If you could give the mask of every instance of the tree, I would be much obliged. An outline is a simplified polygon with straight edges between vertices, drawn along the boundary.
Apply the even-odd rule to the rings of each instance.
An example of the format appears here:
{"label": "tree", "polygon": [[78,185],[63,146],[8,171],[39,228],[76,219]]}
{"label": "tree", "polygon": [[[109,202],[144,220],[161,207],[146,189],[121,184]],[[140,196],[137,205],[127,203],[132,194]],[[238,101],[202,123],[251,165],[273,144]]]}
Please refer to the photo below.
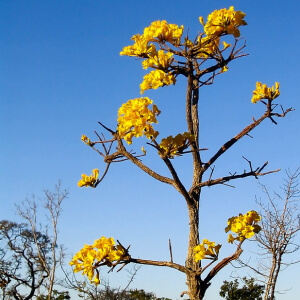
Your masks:
{"label": "tree", "polygon": [[259,285],[255,283],[255,279],[253,278],[247,279],[245,276],[243,279],[244,284],[243,287],[239,288],[239,283],[237,279],[233,281],[227,282],[229,281],[224,281],[220,291],[219,295],[227,300],[262,300],[262,296],[264,292],[264,285]]}
{"label": "tree", "polygon": [[[109,128],[100,122],[99,123],[110,136],[106,138],[104,134],[96,133],[97,138],[96,142],[83,134],[82,141],[103,157],[106,167],[104,172],[99,178],[99,170],[95,168],[90,176],[83,174],[78,186],[95,187],[105,178],[111,164],[116,162],[129,161],[153,178],[172,187],[181,195],[187,206],[189,221],[189,233],[185,266],[175,263],[172,258],[172,252],[170,247],[170,261],[158,261],[132,258],[128,248],[112,238],[103,237],[95,241],[93,245],[87,245],[76,254],[71,262],[75,272],[82,271],[95,285],[100,283],[99,267],[106,265],[113,269],[118,265],[124,265],[131,263],[170,267],[186,274],[188,289],[181,294],[187,294],[191,300],[202,299],[213,278],[225,266],[240,256],[242,243],[260,230],[258,223],[261,217],[254,211],[230,218],[225,232],[232,231],[235,235],[229,233],[229,243],[237,242],[235,252],[214,265],[217,261],[221,245],[199,237],[199,213],[201,192],[203,188],[230,182],[242,178],[262,176],[276,171],[263,172],[268,163],[253,168],[251,160],[245,159],[249,169],[242,171],[232,171],[220,177],[214,177],[215,165],[223,154],[265,120],[269,120],[277,125],[275,119],[285,117],[292,108],[278,110],[278,105],[275,100],[280,94],[278,81],[272,88],[258,81],[251,102],[263,104],[266,109],[259,118],[252,118],[252,122],[227,141],[215,152],[209,154],[209,159],[205,161],[202,155],[203,148],[200,140],[198,107],[199,103],[199,89],[204,86],[211,85],[217,76],[221,75],[228,70],[228,65],[234,60],[246,56],[242,51],[246,45],[241,43],[240,27],[246,25],[245,14],[232,8],[213,11],[205,22],[203,17],[198,18],[203,26],[203,32],[191,39],[187,34],[183,39],[184,27],[162,21],[156,21],[144,29],[143,34],[137,34],[132,37],[134,44],[123,48],[120,54],[143,59],[142,65],[144,69],[153,68],[146,76],[140,86],[141,94],[148,90],[175,84],[179,77],[184,77],[187,82],[185,105],[185,115],[187,131],[158,140],[159,133],[153,126],[160,112],[157,106],[147,97],[132,99],[123,104],[118,111],[118,123],[116,129]],[[139,154],[130,148],[134,138],[145,136],[150,141],[146,144],[159,155],[156,155],[169,170],[169,178],[152,169],[142,161],[143,156],[150,154],[143,146]],[[192,181],[189,186],[185,186],[172,160],[185,155],[191,155],[192,163]],[[206,265],[202,262],[205,258],[211,260]],[[232,44],[228,43],[229,38],[232,38]]]}
{"label": "tree", "polygon": [[100,291],[98,297],[93,299],[102,300],[172,300],[168,298],[157,298],[154,293],[150,292],[147,292],[142,289],[131,289],[127,291],[122,290],[114,288],[110,288],[107,284],[104,289]]}
{"label": "tree", "polygon": [[261,231],[256,236],[256,240],[260,249],[259,254],[259,262],[257,267],[251,266],[247,263],[241,262],[242,265],[250,268],[263,277],[266,285],[264,300],[271,300],[275,299],[275,294],[279,273],[291,265],[300,262],[300,260],[292,261],[286,260],[286,256],[294,253],[300,249],[300,244],[295,241],[296,236],[300,230],[300,220],[299,199],[300,191],[298,185],[298,179],[300,172],[300,168],[293,172],[287,171],[287,177],[281,193],[275,192],[272,194],[266,186],[262,185],[263,191],[266,196],[267,202],[261,200],[257,201],[262,211]]}
{"label": "tree", "polygon": [[2,299],[9,297],[19,300],[27,300],[32,298],[35,294],[37,290],[41,287],[48,276],[47,269],[47,265],[51,263],[51,258],[50,254],[51,248],[51,244],[48,236],[38,231],[33,233],[30,229],[27,224],[19,224],[5,220],[0,222],[0,237],[1,245],[0,276],[2,296]]}
{"label": "tree", "polygon": [[[33,196],[31,200],[27,199],[22,205],[16,205],[18,214],[23,218],[31,229],[37,249],[37,253],[39,256],[44,269],[47,274],[46,280],[44,282],[47,292],[47,299],[51,300],[53,295],[53,290],[55,282],[55,274],[58,266],[62,260],[62,256],[64,256],[64,249],[58,245],[58,223],[62,210],[62,202],[68,197],[69,193],[66,189],[62,189],[60,181],[55,186],[54,191],[44,190],[44,197],[38,200],[42,203],[46,212],[46,218],[48,222],[38,225],[38,204],[34,196]],[[49,240],[49,253],[51,256],[51,264],[43,255],[37,241],[38,226],[44,231]]]}
{"label": "tree", "polygon": [[133,289],[135,290],[129,290],[128,295],[128,300],[130,299],[135,300],[155,300],[157,299],[153,293],[146,292],[143,290]]}
{"label": "tree", "polygon": [[[53,292],[51,299],[52,300],[60,300],[71,299],[71,298],[68,291],[59,291],[54,289]],[[36,300],[46,300],[48,299],[48,295],[38,295],[40,296],[36,297]]]}

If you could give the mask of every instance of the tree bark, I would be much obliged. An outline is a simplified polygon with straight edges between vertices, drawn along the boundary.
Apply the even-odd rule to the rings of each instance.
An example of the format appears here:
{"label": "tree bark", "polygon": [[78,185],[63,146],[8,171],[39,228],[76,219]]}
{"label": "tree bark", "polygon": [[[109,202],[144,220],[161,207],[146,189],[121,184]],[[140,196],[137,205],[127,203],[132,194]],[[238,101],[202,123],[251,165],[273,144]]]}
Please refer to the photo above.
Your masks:
{"label": "tree bark", "polygon": [[189,228],[188,252],[185,267],[192,271],[187,274],[187,278],[188,292],[190,300],[196,300],[200,299],[201,289],[201,279],[199,270],[201,266],[200,262],[195,262],[194,255],[194,247],[199,244],[199,202],[195,200],[194,205],[189,205],[188,207],[189,221],[190,219]]}

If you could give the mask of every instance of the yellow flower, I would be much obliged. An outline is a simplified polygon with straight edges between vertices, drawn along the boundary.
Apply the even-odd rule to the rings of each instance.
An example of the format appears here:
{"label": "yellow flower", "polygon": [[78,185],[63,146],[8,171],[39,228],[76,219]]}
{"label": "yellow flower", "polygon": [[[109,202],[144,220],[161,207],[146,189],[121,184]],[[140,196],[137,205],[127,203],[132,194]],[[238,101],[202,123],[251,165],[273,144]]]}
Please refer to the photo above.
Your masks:
{"label": "yellow flower", "polygon": [[233,234],[229,234],[228,237],[228,243],[233,243],[235,239],[232,235]]}
{"label": "yellow flower", "polygon": [[240,37],[240,32],[238,27],[244,25],[248,25],[243,18],[247,15],[240,11],[235,11],[233,5],[229,9],[223,8],[225,9],[216,10],[209,15],[206,24],[201,16],[199,19],[200,23],[204,26],[204,31],[206,35],[211,36],[220,36],[223,34],[231,34],[235,37]]}
{"label": "yellow flower", "polygon": [[141,149],[144,155],[146,155],[147,152],[146,151],[143,145],[141,148]]}
{"label": "yellow flower", "polygon": [[222,41],[224,49],[223,47],[223,51],[224,50],[232,46],[232,45],[224,41]]}
{"label": "yellow flower", "polygon": [[227,67],[226,65],[221,68],[221,73],[227,72],[229,68],[228,69],[228,65]]}
{"label": "yellow flower", "polygon": [[162,139],[161,143],[159,144],[160,148],[160,150],[162,153],[161,155],[164,157],[172,158],[177,155],[180,155],[184,150],[188,148],[191,143],[195,140],[195,137],[189,133],[187,132],[182,133],[184,134],[178,134],[174,137],[172,136]]}
{"label": "yellow flower", "polygon": [[92,172],[93,173],[89,176],[82,174],[82,179],[78,181],[78,186],[81,187],[85,186],[86,187],[92,187],[94,188],[97,181],[98,176],[99,174],[99,170],[97,169],[93,169]]}
{"label": "yellow flower", "polygon": [[278,82],[275,82],[275,86],[269,87],[268,88],[266,84],[262,84],[261,82],[257,82],[256,84],[256,88],[253,92],[253,95],[251,101],[252,103],[256,103],[261,100],[263,99],[267,99],[271,101],[278,97],[280,95],[279,86],[280,86]]}
{"label": "yellow flower", "polygon": [[203,239],[202,243],[194,247],[194,258],[196,262],[201,260],[204,259],[213,259],[217,257],[221,246],[220,244],[215,245],[217,244],[214,242],[210,242],[209,240],[205,239]]}
{"label": "yellow flower", "polygon": [[82,141],[87,145],[92,147],[94,144],[95,143],[92,143],[88,137],[84,135],[82,135],[81,138]]}
{"label": "yellow flower", "polygon": [[205,26],[205,22],[203,17],[201,15],[199,18],[199,22],[204,26]]}
{"label": "yellow flower", "polygon": [[227,221],[228,226],[225,228],[225,232],[231,231],[236,234],[235,238],[232,234],[229,234],[228,238],[228,242],[232,244],[235,240],[242,241],[251,238],[254,234],[258,233],[261,229],[261,227],[257,224],[261,219],[260,215],[255,211],[250,211],[243,215],[239,213],[239,216],[232,217]]}
{"label": "yellow flower", "polygon": [[100,277],[99,273],[96,272],[96,274],[92,280],[91,279],[91,283],[95,284],[96,286],[100,284]]}
{"label": "yellow flower", "polygon": [[74,256],[69,264],[74,267],[74,272],[82,271],[82,274],[87,276],[90,281],[96,285],[100,284],[99,272],[97,269],[99,263],[108,265],[109,266],[112,262],[121,260],[125,258],[125,249],[119,245],[115,245],[114,239],[112,238],[101,237],[100,239],[94,241],[94,245],[86,245],[77,253]]}
{"label": "yellow flower", "polygon": [[248,224],[250,224],[258,222],[261,220],[261,216],[255,211],[254,210],[247,212],[244,216],[245,219]]}
{"label": "yellow flower", "polygon": [[197,262],[205,258],[205,248],[203,244],[201,244],[197,245],[194,249],[194,258],[196,262]]}
{"label": "yellow flower", "polygon": [[128,144],[132,144],[132,138],[135,137],[145,136],[149,139],[158,137],[158,132],[153,129],[152,123],[158,123],[156,117],[160,112],[157,107],[154,103],[151,110],[148,106],[154,102],[147,97],[143,97],[129,100],[121,106],[118,112],[118,132],[119,136],[125,140]]}
{"label": "yellow flower", "polygon": [[142,83],[140,85],[141,94],[143,94],[145,90],[152,89],[156,89],[163,86],[168,85],[175,84],[176,80],[173,74],[169,73],[165,73],[164,71],[160,70],[154,70],[147,74],[145,75],[143,79],[144,79]]}

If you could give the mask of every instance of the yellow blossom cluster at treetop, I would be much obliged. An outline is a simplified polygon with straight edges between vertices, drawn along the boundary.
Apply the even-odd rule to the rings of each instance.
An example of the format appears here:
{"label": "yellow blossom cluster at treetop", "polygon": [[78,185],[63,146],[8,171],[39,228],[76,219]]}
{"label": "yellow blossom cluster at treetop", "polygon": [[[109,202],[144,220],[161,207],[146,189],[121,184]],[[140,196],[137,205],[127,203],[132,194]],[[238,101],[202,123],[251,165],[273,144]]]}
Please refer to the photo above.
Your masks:
{"label": "yellow blossom cluster at treetop", "polygon": [[159,144],[161,156],[165,157],[172,158],[176,155],[180,155],[190,144],[192,142],[195,140],[195,137],[191,134],[187,132],[182,133],[184,134],[177,134],[174,138],[173,136],[169,136],[166,138],[162,139],[161,143]]}
{"label": "yellow blossom cluster at treetop", "polygon": [[129,100],[121,106],[118,112],[118,132],[119,136],[125,140],[128,144],[132,144],[132,138],[135,137],[145,136],[149,139],[154,138],[158,135],[158,132],[153,129],[152,123],[158,123],[156,117],[160,112],[154,103],[151,110],[148,106],[154,102],[147,97],[143,97]]}
{"label": "yellow blossom cluster at treetop", "polygon": [[146,58],[153,56],[157,53],[156,48],[153,44],[148,44],[151,42],[155,42],[159,43],[168,42],[174,45],[179,45],[180,41],[183,31],[183,26],[179,26],[175,24],[169,24],[165,20],[161,21],[152,22],[150,26],[145,28],[143,35],[137,34],[131,38],[135,43],[132,45],[124,47],[120,54],[121,55],[133,56]]}
{"label": "yellow blossom cluster at treetop", "polygon": [[173,61],[173,53],[160,50],[157,51],[155,46],[152,42],[161,43],[168,42],[174,45],[179,45],[183,30],[183,26],[179,26],[175,24],[169,24],[164,20],[162,21],[158,21],[152,22],[150,26],[145,28],[142,35],[137,34],[132,37],[135,43],[130,46],[124,47],[120,53],[121,55],[134,56],[143,58],[147,58],[142,64],[143,68],[146,69],[150,67],[156,69],[145,76],[143,81],[140,86],[142,95],[146,89],[156,89],[159,87],[166,85],[175,84],[175,76],[167,71]]}
{"label": "yellow blossom cluster at treetop", "polygon": [[70,263],[71,266],[75,266],[74,268],[74,272],[78,272],[82,271],[82,275],[86,275],[92,283],[96,284],[96,285],[100,283],[99,273],[96,268],[102,265],[106,265],[110,266],[112,262],[120,260],[124,258],[125,252],[124,248],[120,245],[115,245],[114,239],[112,238],[101,237],[100,239],[94,241],[94,245],[85,245],[79,252],[75,254]]}
{"label": "yellow blossom cluster at treetop", "polygon": [[82,174],[82,179],[78,181],[78,186],[81,187],[85,186],[86,187],[95,187],[95,182],[96,184],[99,173],[99,170],[97,169],[93,169],[92,172],[93,173],[89,176]]}
{"label": "yellow blossom cluster at treetop", "polygon": [[275,86],[269,87],[265,84],[260,83],[262,82],[257,82],[256,84],[256,88],[253,92],[253,95],[251,101],[252,103],[256,103],[261,100],[263,99],[267,99],[271,101],[278,97],[280,95],[279,86],[280,86],[278,82],[275,82]]}
{"label": "yellow blossom cluster at treetop", "polygon": [[243,25],[247,25],[246,20],[245,22],[244,18],[246,14],[240,11],[235,11],[233,5],[229,9],[223,8],[225,9],[216,10],[211,13],[207,18],[207,22],[205,24],[203,17],[198,18],[200,22],[204,27],[204,32],[208,37],[215,36],[220,36],[223,34],[231,34],[236,38],[240,36],[240,31],[238,27]]}
{"label": "yellow blossom cluster at treetop", "polygon": [[[180,42],[183,34],[184,27],[173,24],[169,24],[166,20],[152,22],[152,24],[144,29],[143,34],[137,34],[131,37],[135,44],[123,48],[119,55],[125,55],[147,59],[141,63],[145,70],[150,67],[156,69],[143,77],[143,81],[140,86],[141,94],[148,89],[155,89],[167,85],[175,84],[175,76],[170,72],[170,68],[174,60],[174,53],[182,52],[181,45],[189,48],[194,46],[193,42],[186,38],[184,43]],[[248,24],[244,21],[245,14],[240,11],[235,11],[233,5],[229,9],[225,9],[216,10],[209,15],[205,24],[203,17],[198,18],[204,27],[204,32],[199,37],[195,45],[199,45],[199,49],[195,49],[195,57],[204,59],[213,54],[218,53],[218,49],[220,41],[220,36],[227,34],[232,34],[235,38],[240,36],[239,26]],[[173,46],[180,52],[172,51],[168,45],[158,51],[154,43],[161,45],[169,42]],[[226,43],[223,50],[232,45]],[[222,67],[222,72],[227,71],[227,67]]]}
{"label": "yellow blossom cluster at treetop", "polygon": [[239,214],[239,216],[232,217],[227,221],[228,226],[225,228],[225,232],[231,231],[236,234],[235,238],[232,234],[229,234],[228,238],[228,242],[231,243],[236,240],[241,241],[251,238],[254,234],[258,233],[261,229],[261,227],[257,224],[261,219],[260,215],[255,211],[252,210],[243,215],[244,214]]}
{"label": "yellow blossom cluster at treetop", "polygon": [[160,21],[156,21],[152,22],[150,26],[145,28],[144,31],[143,35],[146,40],[153,41],[161,43],[164,42],[168,42],[174,45],[176,45],[180,43],[181,35],[182,37],[184,27],[183,26],[179,26],[175,24],[169,24],[166,20]]}
{"label": "yellow blossom cluster at treetop", "polygon": [[221,247],[220,243],[219,245],[218,243],[217,246],[215,242],[210,242],[209,240],[205,239],[203,239],[202,243],[194,247],[194,258],[196,262],[201,260],[204,259],[213,259],[217,257],[219,252],[219,250]]}

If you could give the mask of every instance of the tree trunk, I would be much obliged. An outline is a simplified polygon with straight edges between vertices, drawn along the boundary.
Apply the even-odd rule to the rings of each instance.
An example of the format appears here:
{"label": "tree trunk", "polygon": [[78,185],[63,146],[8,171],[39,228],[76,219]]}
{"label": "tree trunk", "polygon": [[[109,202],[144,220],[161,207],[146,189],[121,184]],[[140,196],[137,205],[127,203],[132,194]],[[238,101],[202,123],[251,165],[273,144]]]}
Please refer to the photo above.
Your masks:
{"label": "tree trunk", "polygon": [[277,262],[276,253],[272,258],[272,266],[270,270],[270,272],[268,276],[268,281],[266,287],[264,298],[264,300],[273,300],[274,298],[274,294],[275,284],[274,280],[275,276],[274,276],[276,268],[276,260]]}
{"label": "tree trunk", "polygon": [[197,300],[201,299],[201,280],[199,272],[201,266],[201,262],[195,262],[194,257],[194,247],[199,244],[199,202],[195,200],[194,205],[188,206],[189,220],[190,221],[189,226],[190,231],[189,233],[188,250],[186,262],[186,266],[191,272],[187,276],[187,280],[189,299],[192,300]]}

